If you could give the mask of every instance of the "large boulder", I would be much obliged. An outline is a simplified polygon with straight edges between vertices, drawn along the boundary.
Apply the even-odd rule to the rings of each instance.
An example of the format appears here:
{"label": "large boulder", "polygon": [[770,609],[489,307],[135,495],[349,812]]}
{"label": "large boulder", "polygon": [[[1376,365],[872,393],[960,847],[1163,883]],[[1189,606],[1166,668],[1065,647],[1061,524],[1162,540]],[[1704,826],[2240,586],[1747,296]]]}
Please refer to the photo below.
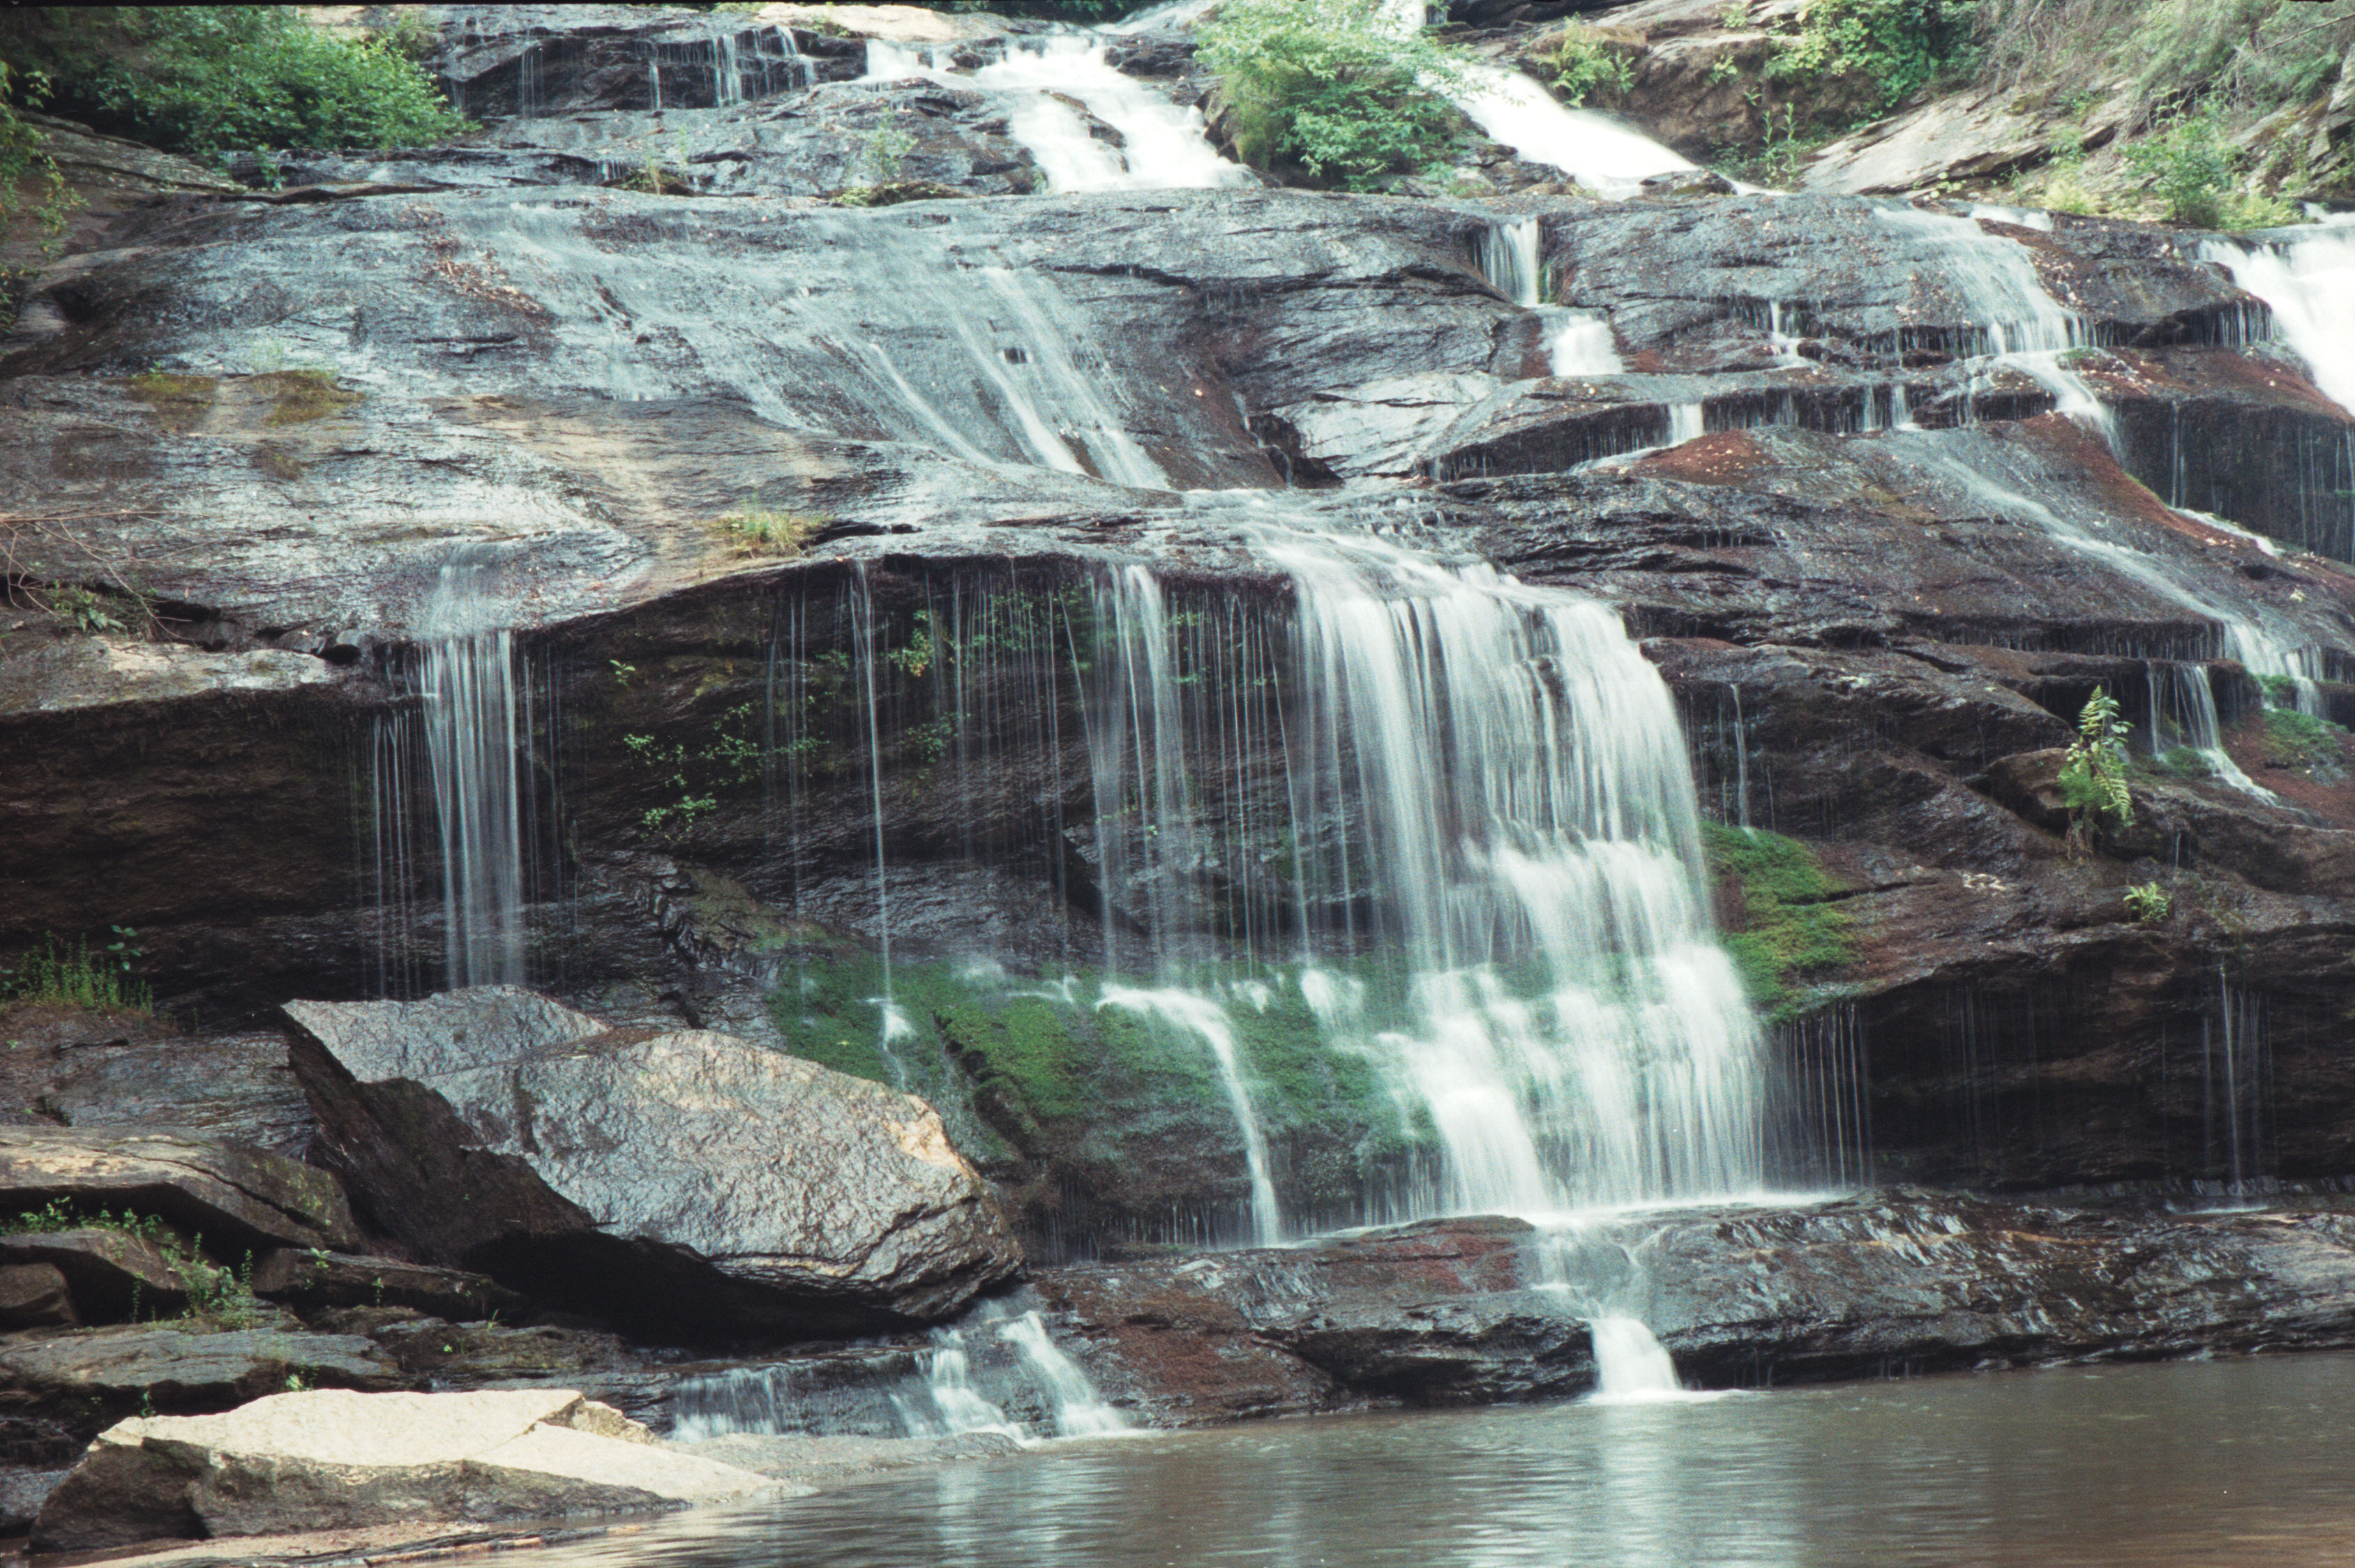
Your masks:
{"label": "large boulder", "polygon": [[26,1126],[0,1127],[0,1216],[40,1210],[59,1200],[86,1209],[106,1208],[156,1217],[206,1238],[209,1252],[228,1257],[242,1247],[354,1248],[360,1239],[343,1191],[328,1173],[264,1151],[219,1141],[165,1134]]}
{"label": "large boulder", "polygon": [[778,1484],[748,1470],[656,1446],[645,1428],[570,1390],[536,1390],[432,1394],[324,1391],[278,1394],[215,1416],[133,1418],[109,1428],[43,1507],[32,1532],[37,1551],[93,1551],[163,1538],[218,1539],[431,1520],[474,1523],[671,1507],[777,1491]]}
{"label": "large boulder", "polygon": [[483,1271],[520,1290],[578,1304],[652,1334],[690,1339],[723,1333],[815,1334],[944,1319],[1020,1267],[1020,1252],[989,1189],[950,1144],[938,1115],[921,1100],[718,1033],[616,1030],[521,988],[487,986],[406,1003],[289,1003],[299,1034],[293,1056],[320,1120],[317,1157],[346,1177],[378,1226],[424,1262]]}

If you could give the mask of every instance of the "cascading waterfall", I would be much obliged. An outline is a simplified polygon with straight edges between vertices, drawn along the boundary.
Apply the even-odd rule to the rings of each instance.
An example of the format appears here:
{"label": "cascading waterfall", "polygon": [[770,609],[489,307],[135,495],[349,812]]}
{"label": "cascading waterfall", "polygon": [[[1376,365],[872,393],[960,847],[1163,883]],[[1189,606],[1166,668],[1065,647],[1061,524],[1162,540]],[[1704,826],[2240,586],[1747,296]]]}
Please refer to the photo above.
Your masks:
{"label": "cascading waterfall", "polygon": [[[2264,302],[2271,316],[2270,332],[2305,361],[2314,385],[2345,410],[2355,412],[2355,232],[2339,225],[2275,236],[2247,243],[2220,238],[2203,243],[2199,257],[2227,271],[2236,284]],[[2304,532],[2313,549],[2355,555],[2355,435],[2320,443],[2326,455],[2310,462],[2302,500],[2307,515]]]}
{"label": "cascading waterfall", "polygon": [[2209,1166],[2224,1173],[2227,1192],[2236,1197],[2249,1194],[2265,1174],[2264,1150],[2271,1063],[2265,1046],[2262,997],[2232,983],[2222,963],[2217,971],[2217,1004],[2214,1015],[2201,1020],[2203,1157]]}
{"label": "cascading waterfall", "polygon": [[1532,309],[1540,304],[1542,286],[1540,225],[1535,216],[1496,222],[1474,237],[1474,262],[1485,279],[1512,304]]}
{"label": "cascading waterfall", "polygon": [[[1296,602],[1288,652],[1300,695],[1273,716],[1292,794],[1284,816],[1302,899],[1348,921],[1345,944],[1396,963],[1374,994],[1364,976],[1301,953],[1298,983],[1333,1046],[1377,1063],[1401,1102],[1429,1121],[1442,1160],[1423,1211],[1542,1213],[1754,1189],[1761,1180],[1758,1034],[1738,978],[1712,935],[1700,886],[1697,812],[1683,746],[1665,686],[1606,610],[1569,594],[1527,587],[1481,566],[1457,569],[1369,536],[1306,533],[1269,523],[1254,549],[1290,578]],[[1150,890],[1149,930],[1186,930],[1182,891],[1209,860],[1194,781],[1218,772],[1209,742],[1233,730],[1230,756],[1254,743],[1180,682],[1205,679],[1200,646],[1182,662],[1159,583],[1133,570],[1099,603],[1117,644],[1096,733],[1099,812],[1141,811],[1143,832],[1104,847],[1107,883]],[[1252,677],[1208,671],[1210,698],[1250,689]],[[1189,954],[1165,950],[1165,987],[1186,983]]]}
{"label": "cascading waterfall", "polygon": [[496,624],[492,566],[483,560],[463,558],[443,566],[420,629],[426,638],[418,668],[441,851],[447,987],[522,983],[526,977],[522,803],[517,752],[521,731],[512,634]]}
{"label": "cascading waterfall", "polygon": [[991,1433],[1029,1448],[1053,1439],[1114,1435],[1135,1430],[1127,1417],[1104,1400],[1078,1362],[1055,1344],[1039,1310],[994,1300],[978,1305],[955,1324],[933,1329],[922,1348],[861,1358],[743,1368],[680,1381],[674,1393],[674,1438],[691,1443],[735,1433],[773,1434],[815,1433],[930,1438]]}
{"label": "cascading waterfall", "polygon": [[[1000,59],[967,73],[945,69],[937,51],[868,40],[866,80],[887,81],[920,79],[964,88],[1002,91],[1019,95],[1008,117],[1008,132],[1033,154],[1053,193],[1212,187],[1250,184],[1251,175],[1210,147],[1199,109],[1181,106],[1116,69],[1105,58],[1109,34],[1059,34],[1016,42]],[[1071,105],[1072,99],[1121,134],[1119,146],[1098,139]]]}

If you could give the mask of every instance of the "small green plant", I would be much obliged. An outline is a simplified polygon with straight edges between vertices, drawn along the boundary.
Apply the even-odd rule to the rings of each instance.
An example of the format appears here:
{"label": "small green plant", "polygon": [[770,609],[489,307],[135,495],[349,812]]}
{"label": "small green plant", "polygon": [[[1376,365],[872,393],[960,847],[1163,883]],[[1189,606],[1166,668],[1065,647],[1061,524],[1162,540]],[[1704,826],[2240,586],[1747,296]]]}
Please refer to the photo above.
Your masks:
{"label": "small green plant", "polygon": [[2129,887],[2123,897],[2129,912],[2142,924],[2157,924],[2167,919],[2171,907],[2169,897],[2157,881]]}
{"label": "small green plant", "polygon": [[617,687],[626,689],[638,672],[635,666],[615,659],[609,659],[608,662]]}
{"label": "small green plant", "polygon": [[2214,768],[2208,755],[2198,749],[2188,745],[2179,745],[2170,748],[2158,760],[2160,770],[2173,777],[2185,780],[2203,779],[2213,775]]}
{"label": "small green plant", "polygon": [[1200,63],[1217,77],[1235,115],[1237,150],[1245,162],[1261,168],[1295,163],[1315,181],[1351,190],[1374,190],[1393,175],[1430,171],[1451,156],[1465,132],[1463,118],[1441,93],[1463,80],[1463,57],[1421,30],[1401,27],[1378,0],[1229,0],[1197,27]]}
{"label": "small green plant", "polygon": [[683,743],[663,748],[652,735],[630,734],[623,736],[623,744],[638,761],[664,773],[668,784],[681,793],[677,799],[647,808],[641,814],[641,829],[649,834],[666,831],[675,835],[689,830],[703,816],[717,808],[716,797],[709,794],[698,795],[689,781],[689,754]]}
{"label": "small green plant", "polygon": [[153,994],[147,987],[132,977],[134,965],[144,955],[131,927],[114,926],[110,942],[94,949],[86,940],[61,944],[51,935],[41,949],[22,955],[13,965],[0,969],[0,997],[98,1010],[122,1010],[153,1014]]}
{"label": "small green plant", "polygon": [[283,1386],[285,1392],[308,1392],[312,1386],[308,1379],[299,1371],[290,1372],[285,1379]]}
{"label": "small green plant", "polygon": [[900,647],[892,649],[886,656],[888,662],[911,677],[921,677],[932,665],[935,653],[931,625],[931,611],[925,610],[915,613],[908,641]]}
{"label": "small green plant", "polygon": [[888,184],[900,179],[905,157],[918,144],[913,135],[894,126],[885,126],[871,133],[865,142],[864,154],[867,164],[875,172],[871,184]]}
{"label": "small green plant", "polygon": [[2270,707],[2294,707],[2297,699],[2297,684],[2295,678],[2286,675],[2266,674],[2254,677],[2265,702]]}
{"label": "small green plant", "polygon": [[54,17],[27,27],[16,44],[48,71],[54,99],[65,113],[153,145],[205,157],[226,149],[423,146],[470,130],[413,60],[389,41],[349,39],[315,27],[293,7],[260,5],[86,8],[69,29]]}
{"label": "small green plant", "polygon": [[1626,93],[1634,84],[1631,57],[1583,24],[1573,22],[1567,27],[1559,47],[1543,59],[1551,74],[1556,95],[1572,105],[1583,105],[1592,95],[1614,100]]}
{"label": "small green plant", "polygon": [[112,613],[109,600],[99,592],[80,584],[66,584],[49,591],[49,613],[56,620],[84,635],[94,635],[122,631],[124,627],[123,621]]}
{"label": "small green plant", "polygon": [[2114,829],[2123,829],[2133,822],[2126,741],[2131,728],[2122,720],[2116,699],[2105,690],[2096,690],[2081,710],[2077,738],[2069,748],[2056,783],[2070,814],[2067,841],[2071,855],[2081,858],[2089,851],[2103,816],[2110,816]]}
{"label": "small green plant", "polygon": [[786,558],[799,556],[829,519],[817,515],[751,507],[713,519],[712,525],[740,555]]}

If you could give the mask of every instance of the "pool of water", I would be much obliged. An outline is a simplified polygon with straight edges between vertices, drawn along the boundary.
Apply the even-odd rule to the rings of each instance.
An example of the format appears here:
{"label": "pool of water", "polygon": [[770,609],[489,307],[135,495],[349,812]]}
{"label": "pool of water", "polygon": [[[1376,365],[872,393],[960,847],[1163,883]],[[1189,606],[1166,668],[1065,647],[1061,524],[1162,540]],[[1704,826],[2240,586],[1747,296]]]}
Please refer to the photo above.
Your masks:
{"label": "pool of water", "polygon": [[1032,1454],[868,1481],[825,1495],[750,1509],[689,1515],[549,1554],[548,1566],[775,1564],[804,1568],[1021,1565],[1419,1568],[1528,1563],[1630,1568],[1928,1564],[2126,1568],[2355,1564],[2355,1354],[1939,1377],[1774,1392],[1688,1403],[1558,1405],[1288,1421],[1136,1438],[1071,1441]]}

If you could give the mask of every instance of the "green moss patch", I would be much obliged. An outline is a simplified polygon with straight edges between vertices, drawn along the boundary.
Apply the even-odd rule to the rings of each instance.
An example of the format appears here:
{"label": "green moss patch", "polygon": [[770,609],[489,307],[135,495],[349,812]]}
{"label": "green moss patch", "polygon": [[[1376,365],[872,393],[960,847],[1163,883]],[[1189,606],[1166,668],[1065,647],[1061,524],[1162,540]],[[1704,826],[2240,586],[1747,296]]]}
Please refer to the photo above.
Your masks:
{"label": "green moss patch", "polygon": [[212,378],[151,371],[131,378],[125,386],[131,397],[150,406],[159,422],[170,430],[184,432],[201,422],[218,398],[218,382]]}
{"label": "green moss patch", "polygon": [[2349,732],[2344,728],[2314,716],[2289,709],[2275,709],[2264,712],[2265,761],[2271,766],[2303,769],[2335,766],[2344,759],[2343,741]]}
{"label": "green moss patch", "polygon": [[1722,938],[1757,1007],[1773,1021],[1782,1021],[1809,1009],[1820,997],[1813,993],[1835,982],[1856,957],[1852,917],[1827,901],[1844,890],[1804,843],[1777,834],[1704,824],[1704,847],[1713,873],[1737,886],[1742,908]]}
{"label": "green moss patch", "polygon": [[273,406],[263,422],[272,426],[307,422],[332,416],[363,400],[363,394],[339,388],[331,373],[319,369],[293,369],[252,376],[248,385],[272,398]]}

